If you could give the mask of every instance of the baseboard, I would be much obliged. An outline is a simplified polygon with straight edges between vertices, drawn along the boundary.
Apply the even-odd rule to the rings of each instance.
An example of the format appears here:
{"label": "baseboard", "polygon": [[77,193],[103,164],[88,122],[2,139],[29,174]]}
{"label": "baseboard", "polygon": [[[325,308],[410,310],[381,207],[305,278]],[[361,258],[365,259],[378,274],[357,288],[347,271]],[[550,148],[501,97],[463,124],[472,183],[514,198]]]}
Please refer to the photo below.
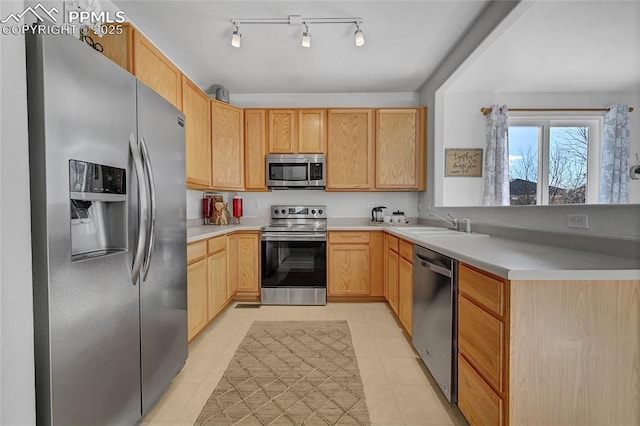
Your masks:
{"label": "baseboard", "polygon": [[384,302],[386,301],[384,296],[328,296],[326,301],[333,303],[363,303],[380,302]]}

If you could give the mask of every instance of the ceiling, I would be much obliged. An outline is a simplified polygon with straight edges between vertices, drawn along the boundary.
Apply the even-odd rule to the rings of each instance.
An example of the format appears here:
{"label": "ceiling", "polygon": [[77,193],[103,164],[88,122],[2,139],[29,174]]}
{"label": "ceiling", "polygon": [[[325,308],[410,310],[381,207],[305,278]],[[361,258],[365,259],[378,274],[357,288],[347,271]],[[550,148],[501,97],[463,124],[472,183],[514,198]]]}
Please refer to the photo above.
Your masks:
{"label": "ceiling", "polygon": [[[233,93],[344,93],[367,92],[416,92],[486,5],[487,0],[453,1],[182,1],[137,1],[115,0],[114,4],[148,37],[199,86],[206,89],[213,84],[222,84]],[[355,26],[351,24],[319,24],[310,26],[312,41],[311,49],[301,48],[302,25],[241,25],[242,45],[239,49],[231,46],[232,19],[265,18],[285,18],[290,15],[301,15],[307,18],[362,17],[366,44],[357,48],[354,43]]]}
{"label": "ceiling", "polygon": [[524,13],[470,65],[466,64],[467,69],[447,88],[448,92],[616,92],[640,92],[640,1],[542,1],[518,5],[524,7]]}

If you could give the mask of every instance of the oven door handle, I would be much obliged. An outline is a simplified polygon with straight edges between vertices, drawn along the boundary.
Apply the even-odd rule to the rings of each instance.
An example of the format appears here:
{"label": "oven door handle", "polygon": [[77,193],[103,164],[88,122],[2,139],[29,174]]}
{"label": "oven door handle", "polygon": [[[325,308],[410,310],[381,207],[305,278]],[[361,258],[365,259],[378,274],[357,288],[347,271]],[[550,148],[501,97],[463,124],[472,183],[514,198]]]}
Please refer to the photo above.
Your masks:
{"label": "oven door handle", "polygon": [[319,233],[293,232],[284,232],[268,233],[262,232],[262,241],[326,241],[326,233],[318,232]]}

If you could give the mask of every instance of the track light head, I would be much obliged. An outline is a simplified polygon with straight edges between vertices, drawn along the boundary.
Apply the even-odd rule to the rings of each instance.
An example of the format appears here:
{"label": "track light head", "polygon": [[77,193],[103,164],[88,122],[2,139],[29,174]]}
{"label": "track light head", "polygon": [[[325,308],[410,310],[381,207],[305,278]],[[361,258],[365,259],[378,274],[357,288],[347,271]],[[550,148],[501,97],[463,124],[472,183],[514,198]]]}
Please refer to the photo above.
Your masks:
{"label": "track light head", "polygon": [[308,24],[305,23],[305,31],[303,32],[301,45],[305,48],[310,48],[311,44],[311,35],[309,32]]}
{"label": "track light head", "polygon": [[231,45],[234,47],[239,48],[241,45],[242,36],[239,32],[239,27],[236,25],[234,30],[232,34]]}
{"label": "track light head", "polygon": [[356,30],[354,34],[355,46],[359,47],[363,46],[365,44],[365,40],[363,32],[360,28],[358,22],[356,22]]}

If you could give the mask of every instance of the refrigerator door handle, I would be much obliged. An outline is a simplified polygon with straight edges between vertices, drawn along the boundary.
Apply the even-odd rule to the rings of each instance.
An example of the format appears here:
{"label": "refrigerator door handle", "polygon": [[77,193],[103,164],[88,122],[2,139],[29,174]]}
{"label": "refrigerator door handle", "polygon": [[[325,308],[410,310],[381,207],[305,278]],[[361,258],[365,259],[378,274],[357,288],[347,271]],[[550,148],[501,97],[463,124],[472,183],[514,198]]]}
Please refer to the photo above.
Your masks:
{"label": "refrigerator door handle", "polygon": [[132,268],[131,273],[131,280],[133,285],[136,285],[140,275],[140,272],[144,258],[145,245],[147,238],[148,207],[147,200],[147,187],[145,181],[146,179],[144,174],[143,165],[140,148],[138,146],[136,139],[132,132],[129,139],[129,145],[138,182],[139,200],[139,228],[137,246]]}
{"label": "refrigerator door handle", "polygon": [[155,227],[157,211],[155,179],[146,143],[142,136],[140,139],[140,147],[141,149],[149,184],[151,218],[149,228],[149,235],[146,255],[142,267],[142,280],[145,281],[149,270],[155,238]]}

